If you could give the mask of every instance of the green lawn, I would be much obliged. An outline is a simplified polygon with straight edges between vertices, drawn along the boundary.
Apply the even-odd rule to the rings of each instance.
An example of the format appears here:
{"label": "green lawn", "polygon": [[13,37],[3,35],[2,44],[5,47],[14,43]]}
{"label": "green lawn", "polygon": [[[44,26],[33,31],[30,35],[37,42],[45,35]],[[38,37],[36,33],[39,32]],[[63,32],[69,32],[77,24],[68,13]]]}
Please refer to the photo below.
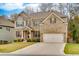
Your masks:
{"label": "green lawn", "polygon": [[65,54],[79,54],[79,44],[71,43],[67,43],[64,49]]}
{"label": "green lawn", "polygon": [[14,43],[8,44],[0,45],[0,53],[6,53],[15,51],[22,48],[26,47],[35,43],[36,42],[16,42],[18,43]]}

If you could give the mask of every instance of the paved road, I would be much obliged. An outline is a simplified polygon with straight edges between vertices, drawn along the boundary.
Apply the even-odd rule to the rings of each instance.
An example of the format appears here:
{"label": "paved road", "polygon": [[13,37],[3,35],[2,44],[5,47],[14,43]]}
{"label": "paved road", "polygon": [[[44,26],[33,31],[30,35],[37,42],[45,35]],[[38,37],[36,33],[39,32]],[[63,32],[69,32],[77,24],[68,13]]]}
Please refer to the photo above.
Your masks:
{"label": "paved road", "polygon": [[11,54],[16,55],[64,55],[63,49],[64,50],[65,43],[37,43],[35,44],[34,44],[25,48],[18,50],[14,52],[9,53]]}

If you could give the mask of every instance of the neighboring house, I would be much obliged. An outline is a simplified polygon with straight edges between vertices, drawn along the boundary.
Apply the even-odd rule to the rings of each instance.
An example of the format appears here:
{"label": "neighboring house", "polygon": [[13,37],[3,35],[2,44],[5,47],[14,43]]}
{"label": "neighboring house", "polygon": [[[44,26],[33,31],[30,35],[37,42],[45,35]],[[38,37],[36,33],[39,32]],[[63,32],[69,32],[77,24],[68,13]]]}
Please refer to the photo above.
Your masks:
{"label": "neighboring house", "polygon": [[3,16],[0,16],[0,41],[11,41],[15,39],[14,24]]}
{"label": "neighboring house", "polygon": [[67,17],[63,15],[56,11],[50,11],[46,12],[40,12],[29,14],[30,15],[23,13],[23,12],[18,15],[15,20],[16,37],[18,38],[27,39],[29,38],[32,39],[40,39],[40,41],[45,42],[67,42],[67,24],[68,26],[67,21]]}

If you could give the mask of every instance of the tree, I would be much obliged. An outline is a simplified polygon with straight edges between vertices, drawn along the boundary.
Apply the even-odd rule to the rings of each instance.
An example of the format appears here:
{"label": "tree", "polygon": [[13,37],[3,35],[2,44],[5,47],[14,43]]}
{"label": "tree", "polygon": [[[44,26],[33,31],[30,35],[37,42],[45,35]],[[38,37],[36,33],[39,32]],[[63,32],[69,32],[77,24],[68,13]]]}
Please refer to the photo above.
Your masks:
{"label": "tree", "polygon": [[79,44],[79,17],[77,16],[75,16],[74,19],[69,21],[68,28],[69,32],[71,32],[73,40],[74,41],[78,42]]}
{"label": "tree", "polygon": [[62,14],[64,14],[64,4],[60,3],[59,4],[59,9]]}
{"label": "tree", "polygon": [[51,3],[43,3],[39,5],[40,10],[43,11],[47,11],[52,9],[53,4]]}
{"label": "tree", "polygon": [[68,8],[70,19],[74,19],[75,16],[79,14],[79,4],[78,3],[74,4],[76,3],[69,3],[68,6]]}
{"label": "tree", "polygon": [[33,13],[34,13],[34,11],[32,7],[25,7],[24,12],[28,14]]}
{"label": "tree", "polygon": [[48,5],[47,10],[51,10],[53,6],[53,4],[52,3],[48,3],[47,5],[47,7]]}

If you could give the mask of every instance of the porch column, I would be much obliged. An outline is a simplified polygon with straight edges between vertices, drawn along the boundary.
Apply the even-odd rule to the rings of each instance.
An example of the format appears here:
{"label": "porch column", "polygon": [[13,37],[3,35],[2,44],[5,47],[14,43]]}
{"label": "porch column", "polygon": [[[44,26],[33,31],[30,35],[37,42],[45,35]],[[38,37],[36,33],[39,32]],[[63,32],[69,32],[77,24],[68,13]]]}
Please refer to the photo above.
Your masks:
{"label": "porch column", "polygon": [[31,40],[31,30],[29,30],[29,37]]}
{"label": "porch column", "polygon": [[21,39],[25,38],[23,36],[23,29],[21,32]]}

